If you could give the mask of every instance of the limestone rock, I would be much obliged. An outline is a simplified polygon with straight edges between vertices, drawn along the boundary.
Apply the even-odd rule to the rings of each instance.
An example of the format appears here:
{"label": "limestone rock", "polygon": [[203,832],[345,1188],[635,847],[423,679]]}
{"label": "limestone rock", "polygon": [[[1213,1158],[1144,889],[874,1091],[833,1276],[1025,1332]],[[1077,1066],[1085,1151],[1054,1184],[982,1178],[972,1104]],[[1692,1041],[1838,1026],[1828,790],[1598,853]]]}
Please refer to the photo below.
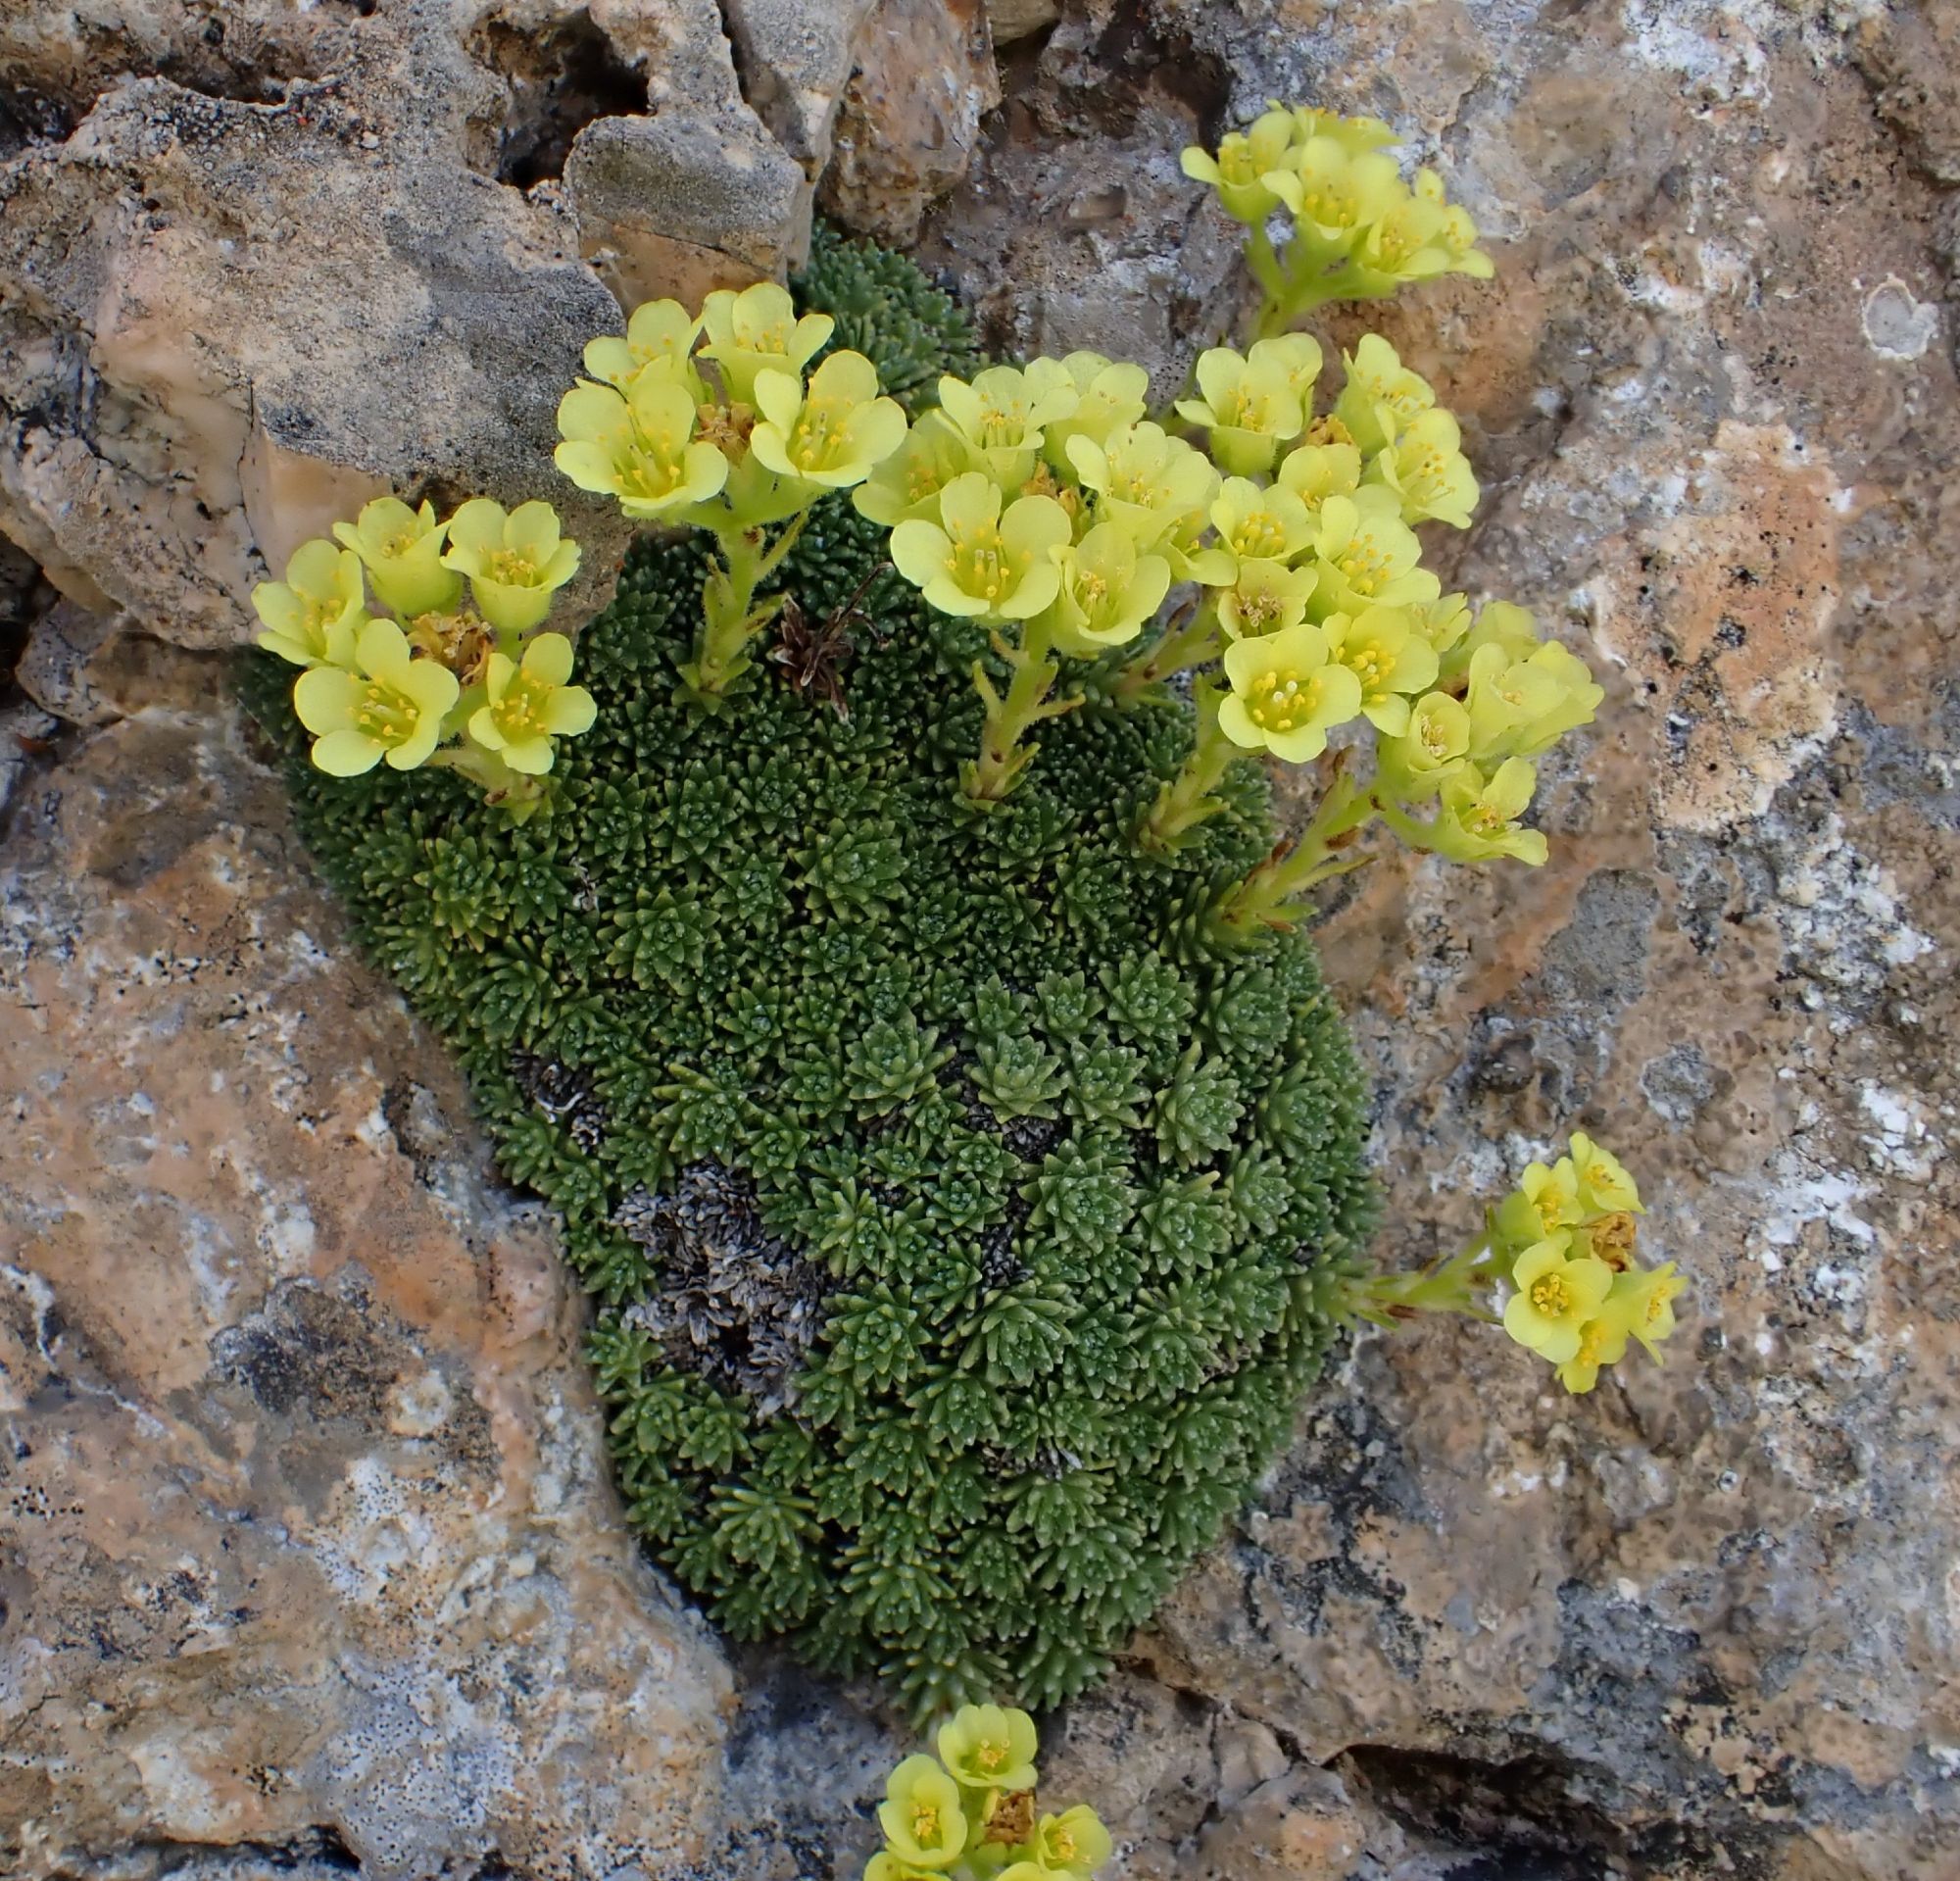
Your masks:
{"label": "limestone rock", "polygon": [[852,68],[858,28],[874,0],[726,0],[726,17],[731,42],[744,83],[743,96],[813,182],[829,154],[832,124]]}
{"label": "limestone rock", "polygon": [[698,1849],[710,1809],[728,1682],[712,1643],[669,1602],[622,1533],[578,1342],[580,1310],[542,1219],[489,1180],[455,1075],[418,1045],[398,1003],[352,965],[335,912],[288,864],[276,785],[211,722],[151,710],[103,733],[16,806],[0,892],[0,1009],[11,1139],[0,1194],[0,1417],[6,1422],[5,1674],[0,1679],[0,1869],[24,1877],[64,1873],[128,1846],[331,1845],[382,1881],[499,1852],[527,1875],[591,1875],[632,1857],[658,1873]]}
{"label": "limestone rock", "polygon": [[976,295],[1004,351],[1136,350],[1168,387],[1240,291],[1235,230],[1174,170],[1176,145],[1250,118],[1274,94],[1386,116],[1494,235],[1495,282],[1442,281],[1384,305],[1328,310],[1326,338],[1382,330],[1459,414],[1486,495],[1476,529],[1443,547],[1446,583],[1529,604],[1596,665],[1610,690],[1597,727],[1546,769],[1547,867],[1472,873],[1395,858],[1337,893],[1324,945],[1382,1092],[1378,1147],[1392,1206],[1380,1259],[1419,1262],[1472,1230],[1474,1201],[1578,1125],[1625,1148],[1650,1197],[1649,1241],[1692,1275],[1695,1305],[1666,1368],[1632,1362],[1578,1401],[1488,1330],[1440,1325],[1362,1343],[1235,1541],[1187,1581],[1137,1659],[1187,1702],[1161,1728],[1202,1741],[1227,1717],[1264,1724],[1290,1759],[1215,1824],[1239,1834],[1218,1872],[1380,1873],[1394,1857],[1331,1854],[1295,1773],[1331,1768],[1354,1807],[1477,1853],[1493,1871],[1935,1881],[1960,1848],[1960,1659],[1943,1614],[1960,1515],[1944,1454],[1960,1414],[1950,1247],[1960,1207],[1952,1161],[1960,728],[1954,682],[1956,385],[1950,355],[1953,101],[1936,54],[1949,10],[1645,6],[1596,10],[1165,4],[1072,6],[1009,91],[1002,137],[928,224],[927,245]]}
{"label": "limestone rock", "polygon": [[[463,16],[435,0],[383,9],[291,8],[263,0],[206,19],[206,10],[138,3],[107,19],[35,1],[0,20],[0,86],[20,102],[0,124],[0,521],[75,606],[105,618],[125,611],[184,646],[219,647],[250,637],[249,590],[306,538],[379,491],[555,499],[587,551],[580,582],[562,604],[572,619],[608,593],[625,532],[610,507],[580,496],[550,470],[556,406],[591,334],[616,327],[621,315],[584,259],[632,299],[777,273],[800,257],[808,236],[810,179],[744,102],[715,0],[598,0],[589,8],[508,0]],[[820,167],[827,114],[817,115],[806,158]]]}
{"label": "limestone rock", "polygon": [[877,0],[857,39],[854,72],[836,126],[833,151],[818,201],[825,212],[848,226],[893,245],[910,247],[927,208],[966,175],[980,141],[980,120],[1001,98],[985,8],[976,0]]}
{"label": "limestone rock", "polygon": [[[1948,1881],[1960,1840],[1960,1664],[1950,1621],[1960,1374],[1954,1272],[1960,705],[1955,673],[1954,124],[1938,9],[1714,4],[1473,8],[1072,0],[1048,36],[1016,43],[1004,107],[924,238],[981,308],[997,349],[1131,353],[1174,390],[1196,343],[1244,309],[1235,232],[1176,170],[1176,149],[1285,95],[1387,116],[1492,230],[1499,275],[1328,314],[1330,350],[1379,328],[1459,412],[1487,499],[1474,531],[1439,545],[1456,584],[1529,604],[1595,664],[1610,691],[1597,727],[1545,767],[1546,868],[1475,872],[1391,859],[1333,893],[1325,955],[1377,1078],[1389,1262],[1454,1246],[1484,1194],[1577,1124],[1623,1148],[1649,1196],[1649,1242],[1693,1278],[1669,1366],[1632,1363],[1578,1401],[1489,1329],[1442,1324],[1361,1341],[1307,1411],[1291,1456],[1109,1682],[1048,1724],[1053,1792],[1102,1807],[1132,1876],[1427,1881],[1465,1875]],[[485,1179],[454,1077],[358,962],[202,670],[126,668],[111,632],[77,668],[122,721],[3,748],[8,1158],[0,1176],[9,1408],[0,1675],[2,1869],[123,1877],[498,1872],[801,1881],[861,1873],[881,1773],[911,1742],[867,1693],[814,1684],[766,1652],[718,1654],[622,1542],[563,1279],[539,1221]],[[40,62],[0,125],[17,142],[0,246],[48,285],[5,299],[3,386],[60,413],[95,364],[91,256],[159,253],[196,214],[220,231],[181,264],[220,270],[220,200],[90,74],[167,68],[226,143],[340,191],[364,162],[356,63],[302,63],[310,33],[393,34],[344,8],[231,10],[215,45],[189,10],[131,0],[124,42],[66,6],[0,18],[6,58]],[[582,281],[554,103],[644,82],[669,124],[736,123],[705,12],[592,3],[598,65],[514,0],[467,72],[463,147],[540,185],[469,212],[523,262],[497,281]],[[6,501],[81,607],[113,619],[152,541],[198,539],[158,620],[217,640],[203,569],[255,540],[242,494],[195,516],[231,416],[115,393],[89,467],[48,445],[6,459]],[[522,404],[549,376],[512,344],[466,383]],[[229,287],[194,357],[276,328]],[[86,468],[142,530],[46,496]],[[261,70],[349,74],[340,93],[258,95]],[[287,406],[342,357],[309,337]],[[149,359],[122,313],[107,325],[115,361]],[[81,231],[72,276],[51,234],[68,203]]]}
{"label": "limestone rock", "polygon": [[648,118],[606,118],[582,130],[568,157],[564,184],[578,215],[582,253],[625,308],[652,298],[671,297],[695,306],[713,289],[744,286],[807,255],[810,192],[799,167],[759,127],[681,105]]}
{"label": "limestone rock", "polygon": [[1004,47],[1054,24],[1060,17],[1059,0],[988,0],[987,9],[993,40],[998,47]]}

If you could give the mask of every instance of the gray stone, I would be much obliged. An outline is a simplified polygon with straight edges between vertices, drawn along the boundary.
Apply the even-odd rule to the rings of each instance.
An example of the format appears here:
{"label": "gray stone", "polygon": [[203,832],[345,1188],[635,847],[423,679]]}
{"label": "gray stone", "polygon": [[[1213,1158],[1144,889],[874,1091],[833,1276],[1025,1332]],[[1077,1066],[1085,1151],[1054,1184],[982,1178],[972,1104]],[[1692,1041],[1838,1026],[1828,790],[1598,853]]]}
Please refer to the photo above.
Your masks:
{"label": "gray stone", "polygon": [[921,219],[932,204],[965,176],[979,147],[982,118],[1001,98],[986,11],[974,0],[878,0],[864,21],[855,47],[855,68],[834,133],[834,148],[818,200],[825,213],[852,228],[893,245],[908,248],[917,238]]}
{"label": "gray stone", "polygon": [[[1960,1837],[1960,1672],[1949,1619],[1960,1368],[1954,1273],[1960,693],[1952,678],[1960,402],[1950,352],[1956,126],[1938,9],[1703,4],[1458,9],[1080,0],[1008,61],[1006,105],[924,236],[979,307],[996,349],[1130,353],[1175,390],[1195,346],[1245,310],[1235,232],[1176,168],[1176,148],[1283,95],[1386,116],[1494,232],[1495,282],[1444,281],[1318,323],[1332,350],[1380,329],[1457,410],[1487,497],[1474,530],[1437,546],[1457,585],[1529,604],[1603,674],[1601,720],[1544,770],[1545,868],[1452,869],[1392,854],[1333,894],[1321,940],[1373,1079],[1390,1213],[1378,1259],[1424,1261],[1473,1231],[1479,1201],[1578,1125],[1623,1150],[1643,1184],[1648,1247],[1691,1277],[1668,1365],[1634,1360],[1576,1401],[1492,1328],[1442,1322],[1358,1342],[1305,1411],[1293,1451],[1107,1682],[1048,1723],[1048,1789],[1102,1807],[1132,1881],[1429,1881],[1463,1873],[1949,1881]],[[365,968],[297,852],[273,786],[190,673],[123,676],[113,634],[83,668],[123,718],[24,754],[5,830],[5,1248],[9,1505],[0,1807],[9,1871],[208,1880],[388,1866],[787,1881],[860,1873],[881,1772],[912,1740],[869,1696],[808,1679],[770,1652],[722,1653],[628,1548],[605,1474],[571,1295],[541,1221],[488,1182],[454,1072]],[[51,288],[9,300],[5,377],[59,414],[88,371],[120,523],[28,499],[89,467],[14,433],[4,499],[82,607],[113,615],[128,564],[192,533],[177,486],[214,489],[209,414],[143,405],[122,320],[98,347],[89,258],[172,254],[175,171],[98,74],[168,65],[226,148],[255,135],[288,178],[401,161],[413,117],[334,139],[335,104],[242,99],[268,70],[324,75],[309,34],[393,34],[337,7],[246,14],[212,47],[178,8],[130,6],[125,42],[66,7],[0,19],[19,137],[42,241],[0,233]],[[427,163],[484,170],[551,147],[551,10],[504,5],[498,56],[462,74],[469,131]],[[709,11],[593,4],[591,25],[677,124],[737,124],[732,64]],[[552,280],[580,280],[565,184],[541,176],[531,200],[485,180],[483,219]],[[546,376],[509,347],[456,390],[528,410]],[[162,623],[210,618],[202,562],[141,579]],[[334,1751],[400,1723],[395,1699],[425,1708],[399,1770]],[[204,555],[243,558],[242,497],[214,506]],[[195,321],[175,322],[212,346],[257,316],[237,294]],[[300,332],[288,403],[343,357]],[[452,292],[427,240],[398,252],[436,307]]]}

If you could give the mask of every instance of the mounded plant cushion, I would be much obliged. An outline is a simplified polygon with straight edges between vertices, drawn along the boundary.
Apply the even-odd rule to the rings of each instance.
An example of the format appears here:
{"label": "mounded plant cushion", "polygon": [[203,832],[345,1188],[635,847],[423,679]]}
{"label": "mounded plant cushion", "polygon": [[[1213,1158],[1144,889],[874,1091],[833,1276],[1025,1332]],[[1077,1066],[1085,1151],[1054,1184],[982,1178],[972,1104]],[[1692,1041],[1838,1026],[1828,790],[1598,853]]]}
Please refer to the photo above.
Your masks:
{"label": "mounded plant cushion", "polygon": [[[1303,933],[1270,934],[1250,951],[1210,952],[1199,913],[1208,889],[1250,868],[1275,841],[1263,771],[1246,761],[1226,780],[1231,805],[1174,864],[1144,856],[1130,830],[1192,743],[1191,708],[1174,701],[1120,712],[1099,696],[1039,731],[1039,758],[1004,808],[978,815],[956,789],[980,722],[968,672],[984,637],[926,610],[889,574],[871,580],[840,669],[848,719],[768,665],[715,717],[673,700],[700,608],[701,544],[642,541],[612,605],[579,636],[577,675],[599,702],[595,729],[559,747],[551,814],[514,824],[454,774],[426,770],[336,780],[309,767],[288,700],[290,668],[258,655],[245,681],[255,713],[286,749],[298,822],[373,958],[462,1059],[506,1172],[561,1212],[567,1254],[599,1307],[591,1350],[631,1521],[663,1565],[739,1638],[781,1635],[821,1666],[881,1674],[918,1710],[1001,1695],[1049,1706],[1090,1682],[1244,1497],[1283,1442],[1331,1334],[1326,1295],[1370,1225],[1363,1093],[1342,1020]],[[907,264],[827,239],[800,288],[917,402],[941,362],[971,370],[971,337],[954,306]],[[785,572],[809,631],[820,635],[882,560],[886,535],[836,500],[819,509]]]}

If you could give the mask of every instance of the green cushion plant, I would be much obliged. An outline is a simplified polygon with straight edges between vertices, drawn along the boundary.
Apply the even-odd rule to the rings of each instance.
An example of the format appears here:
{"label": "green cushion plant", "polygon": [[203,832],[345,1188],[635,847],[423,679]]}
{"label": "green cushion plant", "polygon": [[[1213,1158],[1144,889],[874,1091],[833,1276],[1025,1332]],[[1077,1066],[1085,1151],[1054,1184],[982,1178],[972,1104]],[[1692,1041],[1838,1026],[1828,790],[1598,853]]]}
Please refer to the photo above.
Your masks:
{"label": "green cushion plant", "polygon": [[[1432,392],[1377,341],[1350,358],[1340,404],[1311,419],[1320,347],[1289,332],[1204,355],[1168,429],[1145,417],[1145,374],[1092,355],[983,370],[960,310],[903,259],[824,234],[800,283],[638,309],[624,337],[595,340],[561,413],[563,472],[647,522],[608,608],[570,644],[539,625],[578,557],[545,507],[374,505],[256,596],[270,634],[245,683],[257,717],[285,751],[298,823],[370,955],[460,1056],[508,1176],[552,1203],[598,1315],[590,1346],[630,1520],[661,1560],[738,1638],[784,1637],[818,1665],[883,1676],[921,1715],[1002,1692],[1049,1706],[1093,1680],[1268,1466],[1341,1324],[1458,1310],[1523,1252],[1542,1301],[1512,1330],[1586,1385],[1617,1352],[1594,1255],[1632,1239],[1544,1217],[1555,1253],[1492,1227],[1455,1261],[1415,1276],[1368,1277],[1358,1261],[1374,1219],[1362,1079],[1300,918],[1312,886],[1358,864],[1368,823],[1462,861],[1543,857],[1544,838],[1521,824],[1537,752],[1591,714],[1599,689],[1517,609],[1468,610],[1420,569],[1415,522],[1465,521],[1476,488]],[[1308,304],[1357,255],[1377,282],[1408,231],[1411,276],[1468,263],[1462,213],[1386,182],[1367,134],[1340,161],[1325,119],[1300,113],[1291,145],[1326,188],[1345,161],[1368,186],[1344,234],[1252,253],[1274,310]],[[1321,808],[1293,844],[1276,829],[1263,756],[1321,767]],[[1230,186],[1310,210],[1292,173]],[[402,620],[368,618],[362,572]],[[1194,598],[1160,622],[1173,581]]]}

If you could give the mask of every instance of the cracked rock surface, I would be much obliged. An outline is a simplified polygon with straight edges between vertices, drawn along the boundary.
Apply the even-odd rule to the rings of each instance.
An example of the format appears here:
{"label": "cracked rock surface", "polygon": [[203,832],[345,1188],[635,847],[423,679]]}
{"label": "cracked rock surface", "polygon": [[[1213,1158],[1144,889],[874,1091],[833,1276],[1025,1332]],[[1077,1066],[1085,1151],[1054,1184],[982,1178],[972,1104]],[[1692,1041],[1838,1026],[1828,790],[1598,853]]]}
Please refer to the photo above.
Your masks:
{"label": "cracked rock surface", "polygon": [[[1960,832],[1960,399],[1955,380],[1960,167],[1951,9],[1873,0],[1340,5],[1265,0],[947,6],[608,4],[51,7],[0,19],[0,654],[69,723],[0,698],[0,1087],[11,1125],[0,1202],[0,1871],[37,1877],[608,1877],[823,1881],[861,1870],[879,1775],[909,1743],[868,1692],[835,1690],[701,1627],[626,1542],[549,1224],[489,1177],[451,1068],[348,946],[202,649],[240,637],[239,594],[283,528],[310,533],[356,479],[535,489],[552,399],[607,293],[790,253],[812,189],[854,221],[909,216],[1004,349],[1127,353],[1173,390],[1195,342],[1242,307],[1232,231],[1176,170],[1176,148],[1283,94],[1387,117],[1491,230],[1498,279],[1440,283],[1324,325],[1336,342],[1377,325],[1458,412],[1487,495],[1474,530],[1440,545],[1451,584],[1527,604],[1595,665],[1608,701],[1544,773],[1547,866],[1475,873],[1394,857],[1343,886],[1322,940],[1377,1083],[1385,1261],[1421,1261],[1471,1231],[1479,1197],[1581,1126],[1622,1150],[1649,1199],[1648,1242],[1692,1277],[1669,1365],[1631,1361],[1581,1401],[1489,1329],[1439,1324],[1361,1341],[1304,1411],[1294,1450],[1104,1686],[1048,1723],[1050,1787],[1101,1806],[1138,1881],[1945,1880],[1960,1868],[1955,1113]],[[634,190],[635,166],[699,160],[703,193]],[[374,290],[368,325],[345,317],[354,277]],[[713,228],[714,189],[751,220]]]}

